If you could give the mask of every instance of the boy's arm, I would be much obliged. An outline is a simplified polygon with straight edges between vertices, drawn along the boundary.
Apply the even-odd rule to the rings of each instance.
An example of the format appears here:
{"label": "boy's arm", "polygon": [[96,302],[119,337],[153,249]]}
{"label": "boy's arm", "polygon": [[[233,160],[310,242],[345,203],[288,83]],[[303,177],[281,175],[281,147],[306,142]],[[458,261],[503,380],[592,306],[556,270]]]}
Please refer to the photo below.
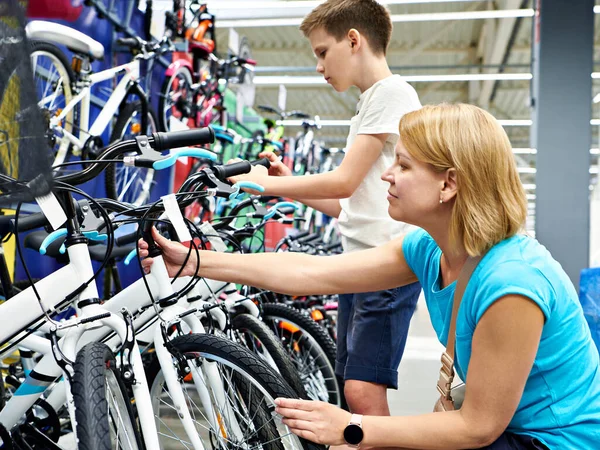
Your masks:
{"label": "boy's arm", "polygon": [[[265,188],[264,195],[275,195],[297,199],[303,201],[307,199],[319,200],[326,199],[340,199],[350,197],[361,183],[381,153],[388,135],[388,133],[369,135],[365,134],[357,135],[351,147],[347,150],[340,166],[333,171],[320,174],[288,177],[269,177],[263,167],[257,166],[248,174],[232,178],[231,181],[237,182],[243,180],[251,181],[257,183]],[[328,203],[320,206],[330,208],[334,205]]]}
{"label": "boy's arm", "polygon": [[300,202],[321,212],[331,217],[338,218],[341,212],[341,207],[339,199],[327,199],[323,200],[303,199],[295,199]]}

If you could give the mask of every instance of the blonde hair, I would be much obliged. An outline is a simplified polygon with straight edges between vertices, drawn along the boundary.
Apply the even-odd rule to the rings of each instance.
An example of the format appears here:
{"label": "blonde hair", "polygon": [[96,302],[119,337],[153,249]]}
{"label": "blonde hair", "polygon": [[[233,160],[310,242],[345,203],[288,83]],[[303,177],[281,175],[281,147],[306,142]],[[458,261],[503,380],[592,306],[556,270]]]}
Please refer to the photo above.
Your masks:
{"label": "blonde hair", "polygon": [[392,26],[390,15],[387,9],[375,0],[329,0],[314,8],[304,19],[300,26],[301,31],[307,38],[316,28],[323,27],[327,33],[333,36],[339,43],[351,29],[355,29],[365,36],[372,51],[377,55],[385,54],[391,38]]}
{"label": "blonde hair", "polygon": [[400,134],[403,144],[412,157],[433,167],[438,173],[454,167],[457,174],[457,192],[451,218],[450,236],[453,242],[462,242],[469,256],[477,256],[497,243],[518,233],[523,227],[526,219],[527,209],[526,195],[520,180],[510,142],[503,128],[492,115],[478,107],[466,104],[441,104],[425,106],[419,110],[404,115],[400,122]]}

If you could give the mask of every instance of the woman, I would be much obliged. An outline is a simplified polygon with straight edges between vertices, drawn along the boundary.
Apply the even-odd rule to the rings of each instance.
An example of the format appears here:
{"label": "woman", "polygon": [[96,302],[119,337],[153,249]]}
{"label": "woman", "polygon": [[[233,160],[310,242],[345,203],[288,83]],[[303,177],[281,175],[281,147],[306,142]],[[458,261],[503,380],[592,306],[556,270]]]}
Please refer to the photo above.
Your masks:
{"label": "woman", "polygon": [[[526,198],[516,170],[509,139],[493,116],[474,106],[441,104],[406,114],[401,120],[396,162],[381,176],[389,185],[389,213],[392,218],[423,228],[382,246],[366,251],[328,257],[310,256],[296,253],[237,255],[201,251],[199,276],[253,285],[290,294],[324,294],[381,290],[418,281],[422,283],[431,319],[441,344],[446,344],[456,279],[467,258],[487,252],[472,275],[463,296],[456,323],[455,369],[467,385],[461,410],[408,417],[366,417],[362,418],[362,446],[417,448],[597,448],[600,441],[600,369],[598,352],[592,341],[574,287],[558,263],[539,242],[520,233],[526,220]],[[350,413],[321,402],[278,399],[278,410],[294,433],[321,444],[345,444],[344,432],[351,419]],[[188,249],[155,235],[172,275],[178,271]],[[186,265],[184,273],[191,274],[197,265],[194,257]],[[146,243],[140,243],[142,256],[146,255]],[[149,269],[152,259],[145,259],[144,267]],[[280,268],[274,277],[272,267]]]}

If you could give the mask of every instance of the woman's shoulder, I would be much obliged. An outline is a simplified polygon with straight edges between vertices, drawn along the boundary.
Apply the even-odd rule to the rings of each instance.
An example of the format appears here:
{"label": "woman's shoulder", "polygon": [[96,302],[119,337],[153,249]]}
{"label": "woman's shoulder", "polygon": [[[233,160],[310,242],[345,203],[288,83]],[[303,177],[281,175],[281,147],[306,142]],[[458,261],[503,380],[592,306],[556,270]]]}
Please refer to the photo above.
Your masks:
{"label": "woman's shoulder", "polygon": [[418,228],[404,235],[402,247],[405,259],[410,267],[420,280],[422,280],[423,274],[428,265],[433,254],[440,251],[439,247],[432,237],[425,230]]}
{"label": "woman's shoulder", "polygon": [[506,295],[519,295],[529,298],[538,304],[548,319],[552,312],[557,298],[564,295],[576,295],[570,280],[560,265],[552,257],[549,251],[534,238],[524,235],[516,235],[494,246],[482,260],[474,275],[476,279],[474,295],[473,311],[478,319],[491,303]]}

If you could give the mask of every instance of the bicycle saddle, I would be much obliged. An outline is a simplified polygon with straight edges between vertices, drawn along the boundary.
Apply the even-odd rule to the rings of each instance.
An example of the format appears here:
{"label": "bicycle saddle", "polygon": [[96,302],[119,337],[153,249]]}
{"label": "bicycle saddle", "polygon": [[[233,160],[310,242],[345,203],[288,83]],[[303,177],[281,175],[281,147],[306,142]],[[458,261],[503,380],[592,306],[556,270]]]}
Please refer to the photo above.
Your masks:
{"label": "bicycle saddle", "polygon": [[99,60],[104,58],[104,49],[103,45],[90,37],[72,28],[51,22],[43,21],[31,21],[26,26],[26,34],[29,39],[49,41],[64,45],[70,50],[76,53],[84,54],[94,59]]}

